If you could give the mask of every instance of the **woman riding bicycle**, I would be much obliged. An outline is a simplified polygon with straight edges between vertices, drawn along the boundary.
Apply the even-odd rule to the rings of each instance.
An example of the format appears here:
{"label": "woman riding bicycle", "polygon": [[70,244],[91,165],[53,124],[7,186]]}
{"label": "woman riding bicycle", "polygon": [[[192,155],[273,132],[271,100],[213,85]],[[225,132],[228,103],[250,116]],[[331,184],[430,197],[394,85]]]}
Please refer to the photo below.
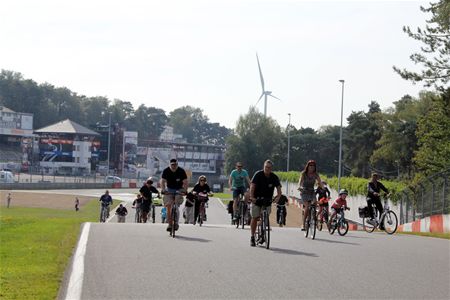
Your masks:
{"label": "woman riding bicycle", "polygon": [[348,191],[345,189],[341,189],[339,192],[339,196],[335,201],[331,207],[331,215],[328,222],[327,226],[329,231],[331,229],[331,225],[333,220],[336,216],[340,209],[346,209],[350,210],[350,209],[347,205],[346,197],[348,196]]}
{"label": "woman riding bicycle", "polygon": [[[323,188],[321,179],[317,171],[316,164],[315,160],[309,160],[305,166],[305,167],[301,174],[299,181],[299,185],[298,189],[301,194],[301,198],[303,202],[304,208],[303,212],[309,212],[309,206],[311,202],[315,201],[315,191],[314,186],[316,182],[319,187]],[[304,231],[306,226],[306,217],[304,214],[303,221],[303,226],[302,231]]]}
{"label": "woman riding bicycle", "polygon": [[195,201],[194,220],[194,224],[197,222],[200,210],[200,206],[202,202],[207,203],[209,199],[208,196],[212,196],[213,195],[211,192],[209,185],[207,184],[207,180],[206,176],[202,175],[198,177],[198,181],[194,187],[192,191],[192,193],[196,196]]}

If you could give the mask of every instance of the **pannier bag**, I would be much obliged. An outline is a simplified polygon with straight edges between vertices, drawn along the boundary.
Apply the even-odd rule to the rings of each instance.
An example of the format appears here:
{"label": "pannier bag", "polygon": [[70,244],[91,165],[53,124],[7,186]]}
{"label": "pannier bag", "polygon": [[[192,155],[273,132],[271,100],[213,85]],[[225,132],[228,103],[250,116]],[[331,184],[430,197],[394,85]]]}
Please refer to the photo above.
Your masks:
{"label": "pannier bag", "polygon": [[361,218],[365,218],[370,216],[369,214],[368,207],[366,206],[364,207],[360,207],[358,208],[359,212],[359,217]]}

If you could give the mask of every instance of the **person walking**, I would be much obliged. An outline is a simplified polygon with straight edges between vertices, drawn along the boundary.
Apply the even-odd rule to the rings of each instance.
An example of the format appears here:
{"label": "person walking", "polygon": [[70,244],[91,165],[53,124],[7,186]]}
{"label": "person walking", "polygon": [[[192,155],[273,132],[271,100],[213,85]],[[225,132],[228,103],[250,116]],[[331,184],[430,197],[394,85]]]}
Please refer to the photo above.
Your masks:
{"label": "person walking", "polygon": [[10,206],[11,200],[11,193],[8,193],[7,200],[7,208],[11,207]]}
{"label": "person walking", "polygon": [[75,210],[78,211],[79,211],[79,201],[78,197],[76,197],[75,204]]}

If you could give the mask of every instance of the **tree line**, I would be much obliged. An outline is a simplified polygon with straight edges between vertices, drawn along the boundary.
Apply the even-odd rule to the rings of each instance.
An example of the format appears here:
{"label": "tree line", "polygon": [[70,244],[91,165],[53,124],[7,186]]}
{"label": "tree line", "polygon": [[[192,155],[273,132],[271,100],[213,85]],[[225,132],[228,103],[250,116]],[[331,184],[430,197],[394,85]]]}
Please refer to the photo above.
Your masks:
{"label": "tree line", "polygon": [[[73,92],[66,87],[58,88],[48,83],[38,84],[14,71],[2,70],[0,74],[0,104],[19,112],[34,113],[34,127],[39,128],[67,118],[94,129],[99,124],[108,124],[110,114],[113,124],[119,124],[131,131],[139,131],[139,146],[158,139],[165,125],[170,125],[190,143],[226,145],[226,173],[234,168],[235,162],[242,161],[251,173],[261,168],[264,159],[271,158],[277,171],[287,170],[288,136],[290,141],[289,156],[289,169],[299,171],[309,159],[317,160],[320,173],[332,176],[337,174],[340,126],[325,125],[318,129],[308,128],[281,128],[277,121],[260,113],[255,107],[250,107],[246,114],[240,116],[235,129],[230,129],[210,121],[201,109],[190,106],[180,107],[168,113],[159,108],[142,104],[135,109],[130,102],[117,99],[111,100],[105,97],[87,97]],[[417,71],[404,70],[394,66],[394,71],[407,80],[422,82],[431,89],[420,93],[417,97],[406,95],[399,99],[393,99],[393,106],[383,111],[375,100],[368,103],[368,111],[354,111],[347,118],[348,125],[343,129],[343,176],[368,177],[371,172],[377,172],[386,177],[415,180],[450,168],[450,89],[448,85],[450,78],[450,6],[447,1],[441,0],[421,10],[432,15],[425,28],[414,32],[407,26],[403,30],[411,37],[424,43],[420,53],[412,54],[410,58],[424,69]]]}

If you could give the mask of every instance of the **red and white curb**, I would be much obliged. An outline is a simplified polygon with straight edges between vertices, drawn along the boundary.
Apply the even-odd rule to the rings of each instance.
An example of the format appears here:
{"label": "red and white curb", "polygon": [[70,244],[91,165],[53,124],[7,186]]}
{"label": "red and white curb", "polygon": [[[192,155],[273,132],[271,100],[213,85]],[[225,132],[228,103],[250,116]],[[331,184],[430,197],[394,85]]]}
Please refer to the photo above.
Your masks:
{"label": "red and white curb", "polygon": [[446,215],[435,215],[409,223],[400,225],[398,231],[403,232],[425,232],[446,233],[450,233],[450,214]]}

